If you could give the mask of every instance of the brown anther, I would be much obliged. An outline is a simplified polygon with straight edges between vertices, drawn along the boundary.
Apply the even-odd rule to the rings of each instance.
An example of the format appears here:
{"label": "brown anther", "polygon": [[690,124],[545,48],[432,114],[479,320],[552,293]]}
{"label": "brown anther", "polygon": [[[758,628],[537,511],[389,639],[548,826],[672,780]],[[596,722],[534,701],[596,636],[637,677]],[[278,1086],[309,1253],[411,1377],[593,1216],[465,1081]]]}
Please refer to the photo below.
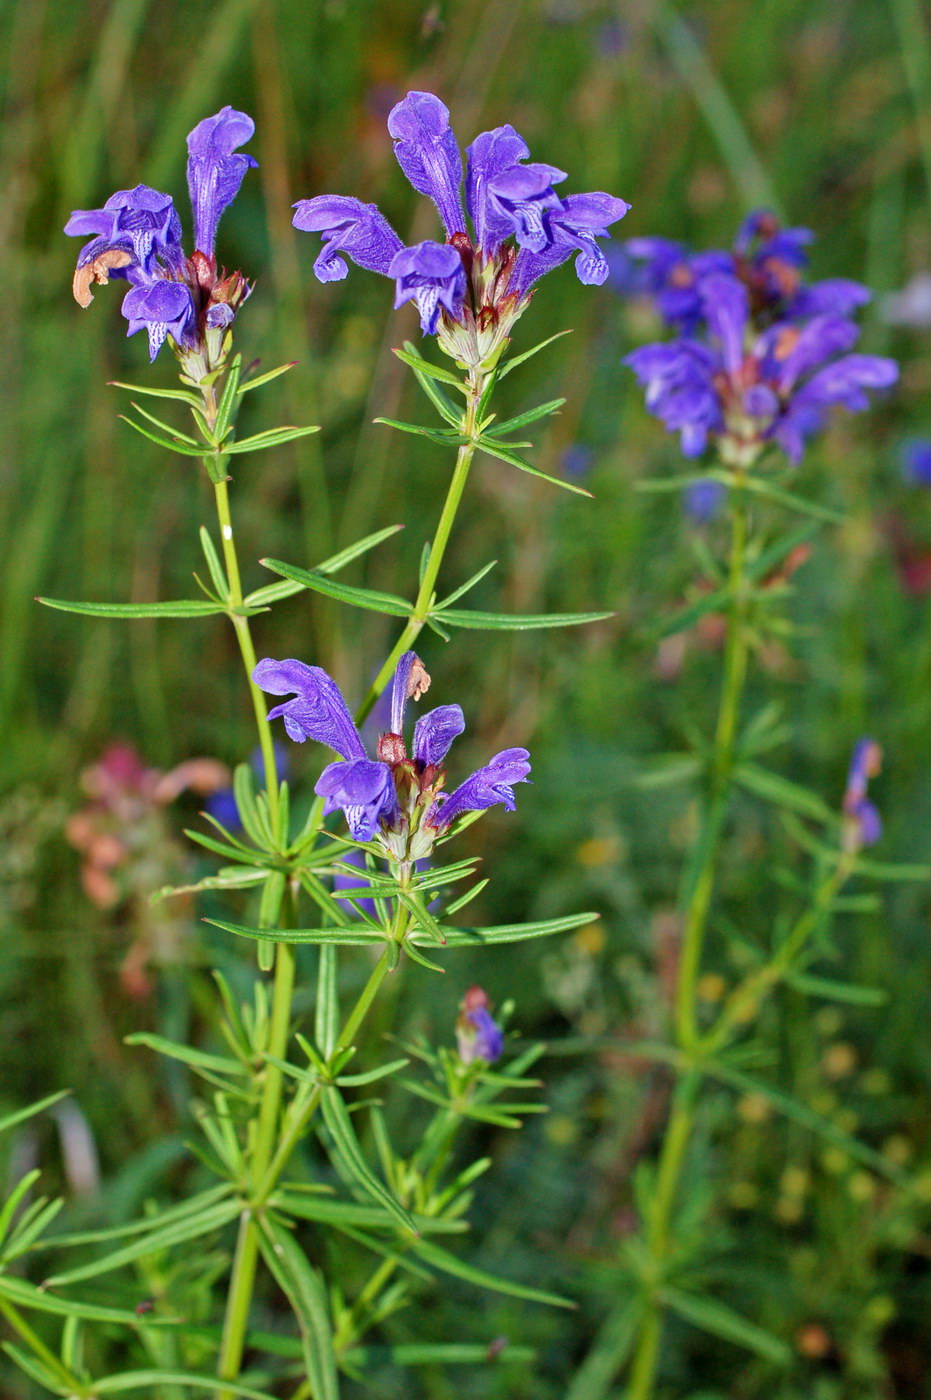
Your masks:
{"label": "brown anther", "polygon": [[670,285],[677,287],[688,287],[692,285],[694,281],[694,277],[692,271],[686,263],[679,263],[674,266],[669,275],[668,280]]}
{"label": "brown anther", "polygon": [[776,339],[774,350],[775,358],[781,361],[785,360],[797,345],[800,338],[800,332],[795,326],[787,326],[780,330]]}
{"label": "brown anther", "polygon": [[377,754],[378,760],[391,766],[404,762],[407,757],[406,749],[403,738],[399,735],[391,733],[385,733],[379,737],[377,745]]}
{"label": "brown anther", "polygon": [[132,255],[127,250],[111,249],[102,253],[90,262],[76,269],[73,280],[73,296],[81,307],[87,309],[94,298],[89,288],[95,283],[106,285],[109,280],[109,274],[113,269],[125,267],[133,261]]}
{"label": "brown anther", "polygon": [[406,698],[418,701],[429,688],[431,683],[431,678],[419,657],[415,656],[412,662],[408,678]]}
{"label": "brown anther", "polygon": [[764,261],[763,266],[768,275],[772,277],[783,296],[788,298],[794,295],[798,289],[800,278],[798,269],[778,258],[769,258]]}

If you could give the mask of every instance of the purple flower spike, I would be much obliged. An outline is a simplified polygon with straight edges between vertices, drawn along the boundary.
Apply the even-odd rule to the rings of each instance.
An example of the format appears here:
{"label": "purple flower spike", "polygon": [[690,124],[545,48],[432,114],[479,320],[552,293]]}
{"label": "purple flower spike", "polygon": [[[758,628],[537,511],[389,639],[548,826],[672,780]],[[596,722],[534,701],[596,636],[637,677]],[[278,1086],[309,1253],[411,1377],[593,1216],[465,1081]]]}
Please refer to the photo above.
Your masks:
{"label": "purple flower spike", "polygon": [[459,315],[466,286],[466,276],[461,257],[455,247],[427,240],[397,252],[390,265],[389,274],[396,279],[395,309],[412,300],[417,304],[423,334],[435,334],[441,312],[444,308],[454,320]]}
{"label": "purple flower spike", "polygon": [[547,213],[546,222],[551,242],[539,253],[524,247],[518,255],[510,287],[511,291],[522,297],[539,278],[569,259],[576,252],[575,272],[583,285],[602,285],[609,275],[609,265],[596,240],[607,237],[609,226],[625,216],[631,206],[623,200],[602,192],[593,192],[588,194],[570,195],[560,202],[560,207]]}
{"label": "purple flower spike", "polygon": [[440,214],[448,237],[467,231],[461,200],[462,162],[455,136],[450,126],[449,110],[434,94],[412,91],[393,108],[388,118],[388,130],[395,142],[395,154],[401,167],[414,189],[432,199]]}
{"label": "purple flower spike", "polygon": [[322,233],[323,245],[314,265],[315,276],[323,283],[344,279],[348,271],[346,261],[338,255],[343,252],[361,267],[387,276],[393,257],[404,247],[401,240],[375,204],[364,204],[356,198],[325,195],[298,201],[295,205],[294,226],[303,231]]}
{"label": "purple flower spike", "polygon": [[315,793],[325,798],[324,813],[328,814],[342,808],[353,839],[361,841],[369,841],[377,830],[381,819],[392,820],[397,810],[397,800],[391,772],[386,764],[371,760],[363,756],[352,761],[329,764],[315,784]]}
{"label": "purple flower spike", "polygon": [[492,1063],[500,1057],[504,1048],[504,1032],[495,1021],[490,1011],[488,996],[481,987],[475,986],[467,991],[461,1004],[461,1011],[456,1023],[457,1050],[461,1061],[467,1065],[479,1060]]}
{"label": "purple flower spike", "polygon": [[413,741],[413,756],[423,766],[440,765],[446,756],[453,742],[466,728],[461,706],[454,704],[438,707],[419,718],[415,727]]}
{"label": "purple flower spike", "polygon": [[881,768],[882,754],[880,746],[871,738],[862,738],[855,746],[851,761],[842,807],[845,820],[844,845],[846,850],[855,852],[865,846],[873,845],[881,838],[882,824],[877,808],[866,798],[869,780],[878,774]]}
{"label": "purple flower spike", "polygon": [[150,359],[154,360],[167,335],[171,335],[179,346],[185,344],[194,321],[194,305],[190,288],[184,283],[158,279],[148,284],[135,286],[129,291],[123,301],[122,312],[129,322],[127,335],[131,336],[144,327],[148,332]]}
{"label": "purple flower spike", "polygon": [[526,781],[530,771],[529,752],[522,748],[512,748],[495,755],[486,766],[476,771],[449,796],[434,804],[427,816],[427,824],[441,829],[447,827],[464,812],[485,810],[501,802],[509,812],[516,809],[513,787],[516,783]]}
{"label": "purple flower spike", "polygon": [[247,170],[257,166],[257,161],[250,155],[234,154],[237,148],[252,138],[255,128],[251,117],[227,105],[214,115],[203,120],[191,131],[187,139],[189,156],[187,170],[189,190],[195,225],[195,249],[213,259],[217,225],[222,214],[237,195]]}
{"label": "purple flower spike", "polygon": [[348,761],[365,758],[365,751],[342,694],[335,682],[320,667],[312,667],[293,659],[282,660],[264,659],[258,663],[253,672],[253,681],[263,690],[274,695],[296,694],[296,698],[274,707],[268,714],[269,720],[282,716],[288,736],[296,743],[311,739],[327,745]]}

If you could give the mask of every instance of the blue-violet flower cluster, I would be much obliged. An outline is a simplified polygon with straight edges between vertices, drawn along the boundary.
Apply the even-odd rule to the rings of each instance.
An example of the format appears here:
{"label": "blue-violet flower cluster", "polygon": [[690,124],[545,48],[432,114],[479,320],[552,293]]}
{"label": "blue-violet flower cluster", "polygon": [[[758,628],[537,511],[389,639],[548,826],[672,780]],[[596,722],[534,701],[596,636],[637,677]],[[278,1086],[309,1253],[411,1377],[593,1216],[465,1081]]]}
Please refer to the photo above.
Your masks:
{"label": "blue-violet flower cluster", "polygon": [[868,781],[880,772],[883,751],[875,741],[867,737],[859,740],[855,746],[850,765],[842,806],[844,821],[844,849],[854,853],[863,847],[875,844],[882,835],[882,824],[878,809],[867,799]]}
{"label": "blue-violet flower cluster", "polygon": [[456,1034],[458,1055],[463,1064],[470,1065],[478,1060],[491,1064],[501,1056],[504,1046],[504,1032],[491,1015],[489,999],[486,992],[480,986],[473,986],[467,990],[460,1005],[460,1012],[456,1022]]}
{"label": "blue-violet flower cluster", "polygon": [[359,841],[377,840],[392,859],[405,864],[428,857],[438,836],[465,812],[481,811],[501,802],[510,812],[515,809],[513,785],[525,781],[530,770],[529,753],[521,747],[500,752],[453,791],[446,795],[444,760],[453,741],[466,727],[460,705],[440,706],[418,718],[409,758],[402,732],[407,700],[417,700],[428,688],[431,680],[416,653],[406,652],[398,662],[391,691],[391,731],[379,736],[376,760],[369,759],[339,687],[325,671],[293,659],[260,661],[252,674],[257,685],[270,694],[296,696],[269,711],[269,720],[282,716],[288,736],[297,743],[310,739],[326,744],[341,756],[326,768],[315,785],[315,792],[325,799],[324,813],[343,810],[353,838]]}
{"label": "blue-violet flower cluster", "polygon": [[894,360],[852,352],[860,334],[852,313],[871,298],[867,287],[843,278],[804,283],[811,232],[803,228],[782,229],[771,212],[757,211],[744,220],[732,250],[691,253],[682,245],[659,237],[628,240],[614,265],[615,281],[624,292],[651,296],[665,322],[677,332],[673,341],[644,345],[625,359],[645,388],[647,408],[671,431],[678,431],[685,456],[698,457],[713,440],[724,463],[741,468],[751,465],[766,442],[775,442],[794,465],[801,460],[807,440],[823,427],[828,409],[837,404],[855,412],[869,407],[867,391],[888,388],[899,376]]}
{"label": "blue-violet flower cluster", "polygon": [[[601,284],[608,277],[608,265],[597,242],[631,207],[622,200],[602,192],[561,196],[554,189],[567,175],[556,167],[528,161],[529,148],[510,124],[479,134],[466,151],[465,208],[462,200],[463,163],[446,107],[434,94],[412,91],[392,109],[387,123],[399,164],[413,187],[434,202],[446,231],[446,243],[428,239],[407,248],[377,206],[349,197],[329,194],[296,202],[295,227],[322,235],[323,244],[315,263],[316,276],[325,283],[347,276],[346,256],[362,267],[395,279],[395,306],[416,302],[424,334],[436,334],[443,350],[469,366],[485,365],[503,349],[515,320],[527,306],[535,282],[574,255],[577,275],[584,284]],[[474,232],[468,233],[467,210]]]}
{"label": "blue-violet flower cluster", "polygon": [[241,273],[218,274],[215,252],[216,231],[221,215],[236,196],[248,169],[258,164],[253,157],[236,152],[255,133],[252,118],[228,106],[202,121],[189,133],[187,175],[194,220],[194,252],[188,258],[183,251],[181,222],[170,196],[143,184],[112,194],[101,210],[74,210],[64,230],[69,236],[92,236],[79,253],[73,287],[76,300],[85,308],[93,301],[91,287],[117,276],[131,283],[121,308],[131,335],[145,327],[153,360],[169,335],[189,376],[197,382],[220,365],[229,345],[227,330],[251,288]]}

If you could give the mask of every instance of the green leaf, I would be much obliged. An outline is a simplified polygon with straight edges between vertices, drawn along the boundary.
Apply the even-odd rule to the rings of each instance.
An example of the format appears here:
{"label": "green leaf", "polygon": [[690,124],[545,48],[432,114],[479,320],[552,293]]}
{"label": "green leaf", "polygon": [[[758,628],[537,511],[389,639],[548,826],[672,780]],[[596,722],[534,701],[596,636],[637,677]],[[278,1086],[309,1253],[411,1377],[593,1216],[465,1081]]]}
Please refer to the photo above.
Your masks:
{"label": "green leaf", "polygon": [[727,588],[721,588],[713,591],[703,593],[699,598],[684,607],[677,610],[659,624],[648,628],[649,635],[659,640],[687,629],[707,614],[722,611],[727,607],[729,595]]}
{"label": "green leaf", "polygon": [[328,574],[337,572],[350,562],[404,529],[403,524],[395,524],[378,530],[331,556],[317,566],[314,572]]}
{"label": "green leaf", "polygon": [[301,427],[287,426],[262,432],[243,439],[225,443],[223,447],[223,454],[233,454],[264,450],[320,431],[319,425]]}
{"label": "green leaf", "polygon": [[14,1187],[0,1211],[0,1245],[5,1238],[10,1222],[22,1199],[41,1176],[41,1170],[37,1168],[26,1173]]}
{"label": "green leaf", "polygon": [[788,974],[782,979],[795,989],[803,994],[853,1005],[878,1007],[886,1004],[889,1000],[889,993],[884,989],[837,981],[798,972]]}
{"label": "green leaf", "polygon": [[271,1272],[287,1296],[300,1327],[307,1378],[312,1388],[314,1400],[339,1400],[339,1383],[326,1286],[321,1274],[310,1265],[291,1233],[264,1215],[260,1222],[262,1253]]}
{"label": "green leaf", "polygon": [[190,618],[224,613],[226,609],[222,606],[207,600],[182,600],[145,604],[125,604],[78,602],[39,597],[35,600],[54,609],[91,616],[111,618]]}
{"label": "green leaf", "polygon": [[72,1092],[68,1089],[64,1089],[47,1096],[36,1102],[12,1113],[0,1119],[0,1134],[37,1115],[66,1097]]}
{"label": "green leaf", "polygon": [[55,1275],[44,1282],[45,1287],[58,1287],[119,1268],[145,1255],[187,1242],[218,1230],[230,1222],[240,1214],[242,1207],[240,1201],[226,1200],[205,1208],[194,1215],[188,1214],[148,1233],[143,1237],[99,1259]]}
{"label": "green leaf", "polygon": [[119,381],[107,381],[108,387],[119,387],[135,393],[152,397],[171,399],[184,402],[193,408],[199,408],[202,402],[200,398],[186,390],[144,387]]}
{"label": "green leaf", "polygon": [[561,397],[540,405],[517,416],[494,425],[484,431],[486,435],[497,437],[504,433],[517,430],[554,413],[566,402],[565,398]]}
{"label": "green leaf", "polygon": [[230,1183],[224,1182],[158,1214],[131,1221],[122,1225],[93,1231],[73,1232],[49,1238],[43,1242],[43,1247],[70,1248],[89,1243],[95,1243],[150,1232],[154,1229],[193,1215],[229,1196],[231,1189]]}
{"label": "green leaf", "polygon": [[416,1236],[417,1232],[413,1218],[376,1176],[366,1162],[361,1150],[350,1115],[342,1098],[336,1088],[328,1087],[321,1094],[321,1104],[324,1120],[334,1143],[346,1168],[361,1187],[379,1203],[385,1207],[406,1229]]}
{"label": "green leaf", "polygon": [[239,384],[237,392],[240,396],[275,379],[297,365],[298,361],[292,361],[284,364],[253,378],[251,377],[245,379]]}
{"label": "green leaf", "polygon": [[[479,928],[459,928],[442,925],[448,947],[477,946],[522,941],[569,931],[596,921],[600,917],[597,913],[587,912],[540,921]],[[422,947],[425,937],[414,933],[413,938]]]}
{"label": "green leaf", "polygon": [[[380,1206],[363,1204],[289,1191],[286,1184],[274,1197],[272,1205],[286,1215],[336,1226],[346,1225],[351,1227],[376,1228],[396,1232],[398,1228],[397,1220]],[[413,1219],[422,1233],[461,1234],[469,1228],[464,1220],[415,1215]]]}
{"label": "green leaf", "polygon": [[755,764],[744,763],[735,768],[734,779],[744,788],[781,808],[787,808],[829,825],[836,825],[838,821],[837,813],[817,794],[789,779]]}
{"label": "green leaf", "polygon": [[391,1346],[356,1346],[344,1351],[346,1363],[363,1368],[389,1364],[397,1366],[474,1364],[484,1366],[501,1363],[534,1361],[536,1354],[533,1349],[525,1346],[499,1345],[497,1339],[492,1345],[461,1343],[410,1343]]}
{"label": "green leaf", "polygon": [[469,438],[460,431],[452,428],[448,429],[431,428],[385,417],[377,417],[372,421],[377,424],[387,425],[404,432],[425,437],[434,442],[444,446],[462,446],[468,442]]}
{"label": "green leaf", "polygon": [[462,390],[463,386],[462,381],[451,371],[428,361],[416,353],[416,349],[411,342],[404,342],[404,349],[393,348],[393,353],[400,360],[412,368],[420,375],[445,383]]}
{"label": "green leaf", "polygon": [[[140,1319],[134,1312],[87,1303],[80,1300],[59,1298],[36,1287],[24,1280],[3,1274],[0,1278],[0,1297],[8,1299],[13,1304],[52,1315],[76,1317],[88,1320],[127,1325],[138,1327]],[[175,1325],[177,1320],[169,1318],[146,1318],[146,1325]]]}
{"label": "green leaf", "polygon": [[203,1069],[223,1075],[239,1076],[247,1072],[246,1067],[241,1063],[233,1059],[201,1051],[182,1043],[175,1042],[160,1035],[148,1032],[135,1032],[124,1037],[124,1041],[128,1046],[142,1045],[161,1055],[187,1064],[196,1069]]}
{"label": "green leaf", "polygon": [[745,1348],[780,1366],[788,1366],[793,1358],[793,1350],[786,1342],[745,1319],[719,1300],[670,1287],[663,1287],[660,1292],[660,1297],[667,1307],[688,1322],[704,1331]]}
{"label": "green leaf", "polygon": [[[436,919],[432,915],[423,899],[411,889],[404,889],[398,888],[396,892],[397,897],[414,916],[423,931],[432,942],[441,946],[445,945],[447,940],[443,931]],[[417,937],[414,929],[413,936]]]}
{"label": "green leaf", "polygon": [[748,564],[747,575],[753,581],[759,581],[765,578],[797,547],[806,543],[820,532],[821,524],[810,521],[789,532],[771,545]]}
{"label": "green leaf", "polygon": [[205,527],[201,526],[199,532],[200,540],[211,577],[218,594],[225,600],[229,598],[229,587],[224,570],[210,534]]}
{"label": "green leaf", "polygon": [[493,560],[470,577],[467,581],[441,601],[435,605],[438,612],[456,601],[472,588],[496,566],[497,561]]}
{"label": "green leaf", "polygon": [[431,1267],[483,1288],[526,1300],[563,1308],[574,1309],[577,1305],[573,1302],[557,1295],[504,1279],[501,1275],[489,1273],[468,1264],[430,1242],[417,1238],[410,1246],[415,1254]]}
{"label": "green leaf", "polygon": [[119,417],[141,435],[165,449],[181,455],[186,455],[192,457],[203,457],[209,453],[209,448],[206,443],[201,447],[186,445],[182,440],[165,438],[150,431],[134,420],[122,414]]}
{"label": "green leaf", "polygon": [[66,1373],[63,1367],[60,1373],[53,1370],[19,1347],[9,1342],[4,1342],[2,1346],[4,1351],[26,1375],[35,1381],[45,1390],[50,1390],[54,1395],[64,1396],[71,1400],[73,1389],[72,1385],[63,1383]]}
{"label": "green leaf", "polygon": [[[441,417],[455,429],[460,432],[463,427],[463,415],[435,383],[435,376],[418,368],[415,362],[416,356],[395,350],[395,356],[411,366],[418,384],[437,410]],[[456,386],[461,389],[462,385],[454,379]],[[427,362],[421,360],[419,363],[426,366]]]}
{"label": "green leaf", "polygon": [[198,456],[204,452],[204,446],[191,436],[181,432],[172,425],[164,422],[138,405],[135,401],[132,405],[146,420],[170,435],[172,440],[198,449]]}
{"label": "green leaf", "polygon": [[615,612],[600,612],[528,615],[512,615],[443,608],[432,615],[434,619],[439,618],[450,627],[477,630],[524,630],[575,626],[608,620],[615,616]]}
{"label": "green leaf", "polygon": [[899,1182],[906,1179],[906,1174],[887,1158],[842,1130],[831,1121],[775,1086],[720,1061],[705,1061],[702,1067],[704,1072],[743,1093],[756,1094],[766,1099],[781,1114],[830,1142],[844,1151],[848,1156],[886,1178]]}
{"label": "green leaf", "polygon": [[230,933],[256,940],[297,944],[330,944],[338,946],[361,946],[385,943],[385,934],[354,926],[346,928],[320,928],[284,930],[251,927],[206,917],[205,922]]}
{"label": "green leaf", "polygon": [[412,605],[396,595],[350,586],[331,579],[315,571],[307,571],[274,559],[264,558],[259,561],[268,569],[305,587],[354,606],[394,616],[406,618],[411,615]]}
{"label": "green leaf", "polygon": [[541,479],[570,492],[591,498],[593,494],[585,488],[564,479],[554,477],[533,466],[508,448],[507,444],[499,443],[486,437],[479,437],[475,439],[477,447],[486,453]]}
{"label": "green leaf", "polygon": [[340,1019],[340,1013],[337,976],[338,966],[336,947],[332,944],[321,944],[318,963],[318,976],[315,1008],[314,1037],[321,1053],[327,1060],[332,1054],[338,1038]]}
{"label": "green leaf", "polygon": [[242,359],[241,354],[236,354],[231,363],[223,387],[222,393],[218,404],[212,437],[215,444],[221,445],[230,429],[234,415],[234,409],[239,407],[235,403],[241,372]]}
{"label": "green leaf", "polygon": [[115,1394],[136,1390],[148,1391],[150,1396],[159,1395],[158,1386],[179,1385],[216,1392],[225,1391],[244,1400],[276,1400],[271,1394],[228,1380],[218,1381],[216,1376],[204,1376],[189,1372],[150,1369],[124,1372],[93,1383],[94,1395]]}
{"label": "green leaf", "polygon": [[773,501],[785,507],[818,520],[833,524],[842,524],[845,518],[843,514],[818,503],[809,501],[785,490],[764,478],[753,476],[746,476],[742,482],[743,487],[752,493]]}
{"label": "green leaf", "polygon": [[347,1075],[341,1074],[334,1080],[339,1087],[361,1087],[393,1074],[410,1063],[409,1059],[405,1057],[387,1062],[371,1070]]}
{"label": "green leaf", "polygon": [[568,334],[572,333],[571,329],[567,329],[552,336],[539,343],[530,349],[515,357],[507,360],[497,371],[498,378],[503,378],[515,368],[537,354],[549,345]]}
{"label": "green leaf", "polygon": [[637,1335],[643,1315],[643,1303],[639,1296],[623,1300],[611,1311],[599,1330],[584,1360],[574,1376],[565,1400],[603,1400],[611,1390],[615,1377],[627,1359]]}
{"label": "green leaf", "polygon": [[212,852],[236,863],[240,863],[267,869],[269,858],[267,854],[259,851],[253,852],[239,846],[219,841],[203,833],[198,832],[193,829],[185,828],[183,833],[191,840]]}

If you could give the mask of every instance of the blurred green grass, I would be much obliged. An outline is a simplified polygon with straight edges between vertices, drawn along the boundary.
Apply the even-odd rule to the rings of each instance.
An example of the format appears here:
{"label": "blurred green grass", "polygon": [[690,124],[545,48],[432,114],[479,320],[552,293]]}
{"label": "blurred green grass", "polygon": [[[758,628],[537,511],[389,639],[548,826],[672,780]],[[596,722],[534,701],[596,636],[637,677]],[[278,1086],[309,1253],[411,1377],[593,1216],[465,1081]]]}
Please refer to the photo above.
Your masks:
{"label": "blurred green grass", "polygon": [[[383,523],[406,524],[352,579],[402,591],[410,584],[450,466],[439,449],[371,424],[372,417],[424,414],[390,348],[415,329],[382,280],[353,269],[345,284],[323,288],[312,279],[313,242],[290,228],[292,199],[330,190],[376,199],[406,236],[434,232],[393,163],[384,116],[408,87],[434,89],[449,103],[463,145],[483,128],[511,120],[539,157],[568,169],[571,189],[608,188],[634,203],[621,231],[726,245],[745,210],[763,199],[816,231],[815,272],[861,278],[885,293],[931,265],[928,40],[917,0],[751,0],[614,6],[593,0],[474,0],[474,4],[326,0],[10,1],[0,10],[3,316],[0,320],[0,775],[3,1098],[17,1101],[71,1084],[125,1209],[157,1185],[184,1107],[186,1084],[120,1043],[141,1022],[171,1034],[206,1021],[207,985],[198,968],[166,968],[147,1002],[127,1002],[117,970],[135,927],[127,910],[103,916],[83,899],[61,816],[81,805],[78,774],[114,736],[129,739],[156,766],[205,752],[235,763],[252,747],[232,645],[214,623],[100,623],[40,610],[34,594],[106,600],[186,596],[197,561],[196,526],[210,517],[204,483],[116,421],[125,404],[105,381],[149,377],[142,339],[124,340],[117,288],[102,288],[87,314],[69,296],[75,244],[60,234],[68,213],[142,180],[170,191],[184,209],[184,134],[226,101],[256,115],[259,168],[223,221],[221,255],[258,282],[237,330],[246,356],[300,365],[248,405],[249,424],[321,421],[324,432],[244,470],[232,488],[243,552],[308,563]],[[424,649],[438,700],[466,697],[472,728],[457,763],[515,741],[533,748],[535,781],[512,822],[493,820],[472,833],[493,877],[481,911],[497,918],[602,908],[603,932],[495,960],[464,955],[438,993],[417,968],[407,977],[396,1020],[445,1036],[463,986],[480,979],[498,1001],[519,990],[518,1022],[528,1033],[602,1035],[661,1015],[656,969],[690,820],[689,791],[634,786],[650,754],[681,747],[684,727],[709,725],[716,652],[694,646],[666,680],[644,629],[688,587],[696,567],[676,503],[637,494],[636,480],[675,469],[676,447],[647,416],[619,357],[652,329],[610,294],[579,288],[568,266],[544,283],[517,333],[524,346],[571,325],[575,333],[507,381],[503,412],[563,393],[569,401],[533,458],[552,472],[575,444],[591,449],[594,504],[567,498],[487,461],[479,464],[444,576],[455,586],[489,558],[500,561],[474,602],[519,612],[613,607],[617,621],[579,633],[428,641]],[[794,733],[776,757],[785,772],[836,798],[851,742],[867,729],[886,747],[884,857],[927,859],[931,819],[931,602],[904,589],[892,539],[931,549],[931,501],[901,483],[896,448],[911,433],[931,432],[931,366],[925,333],[890,329],[870,313],[863,343],[903,359],[902,388],[873,414],[835,426],[804,466],[799,488],[847,511],[848,524],[820,535],[792,608],[800,635],[753,694],[783,702]],[[929,1385],[927,1212],[846,1189],[811,1144],[772,1120],[740,1127],[726,1156],[710,1137],[705,1165],[729,1202],[755,1200],[713,1216],[756,1273],[730,1279],[788,1339],[817,1322],[829,1344],[779,1388],[762,1365],[697,1337],[674,1337],[671,1393],[825,1399],[920,1394]],[[499,1331],[543,1347],[539,1374],[462,1375],[455,1394],[561,1396],[613,1292],[611,1265],[630,1219],[629,1170],[651,1143],[665,1090],[660,1075],[610,1058],[548,1061],[552,1115],[513,1143],[493,1142],[502,1163],[476,1210],[482,1265],[575,1278],[584,1305],[577,1320],[529,1314],[497,1300],[483,1314]],[[882,1011],[848,1008],[830,1033],[789,993],[780,1044],[787,1080],[819,1094],[826,1046],[853,1045],[857,1067],[825,1087],[876,1144],[903,1137],[915,1166],[931,1162],[928,1119],[929,911],[927,889],[908,886],[837,929],[845,978],[877,982],[892,994]],[[382,622],[299,597],[257,627],[262,650],[312,658],[358,695],[392,639]],[[729,914],[734,924],[764,935],[772,907],[761,881],[785,838],[749,800],[728,849]],[[793,1221],[778,1174],[803,1158],[813,1181]],[[431,1337],[455,1331],[456,1293],[425,1314]],[[454,1393],[450,1379],[425,1372],[416,1382],[432,1400]],[[312,778],[314,756],[297,753],[295,779]],[[412,1393],[386,1374],[371,1394]],[[238,951],[209,945],[243,979]],[[162,355],[153,382],[170,383],[172,363]],[[722,1132],[729,1098],[711,1105]]]}

